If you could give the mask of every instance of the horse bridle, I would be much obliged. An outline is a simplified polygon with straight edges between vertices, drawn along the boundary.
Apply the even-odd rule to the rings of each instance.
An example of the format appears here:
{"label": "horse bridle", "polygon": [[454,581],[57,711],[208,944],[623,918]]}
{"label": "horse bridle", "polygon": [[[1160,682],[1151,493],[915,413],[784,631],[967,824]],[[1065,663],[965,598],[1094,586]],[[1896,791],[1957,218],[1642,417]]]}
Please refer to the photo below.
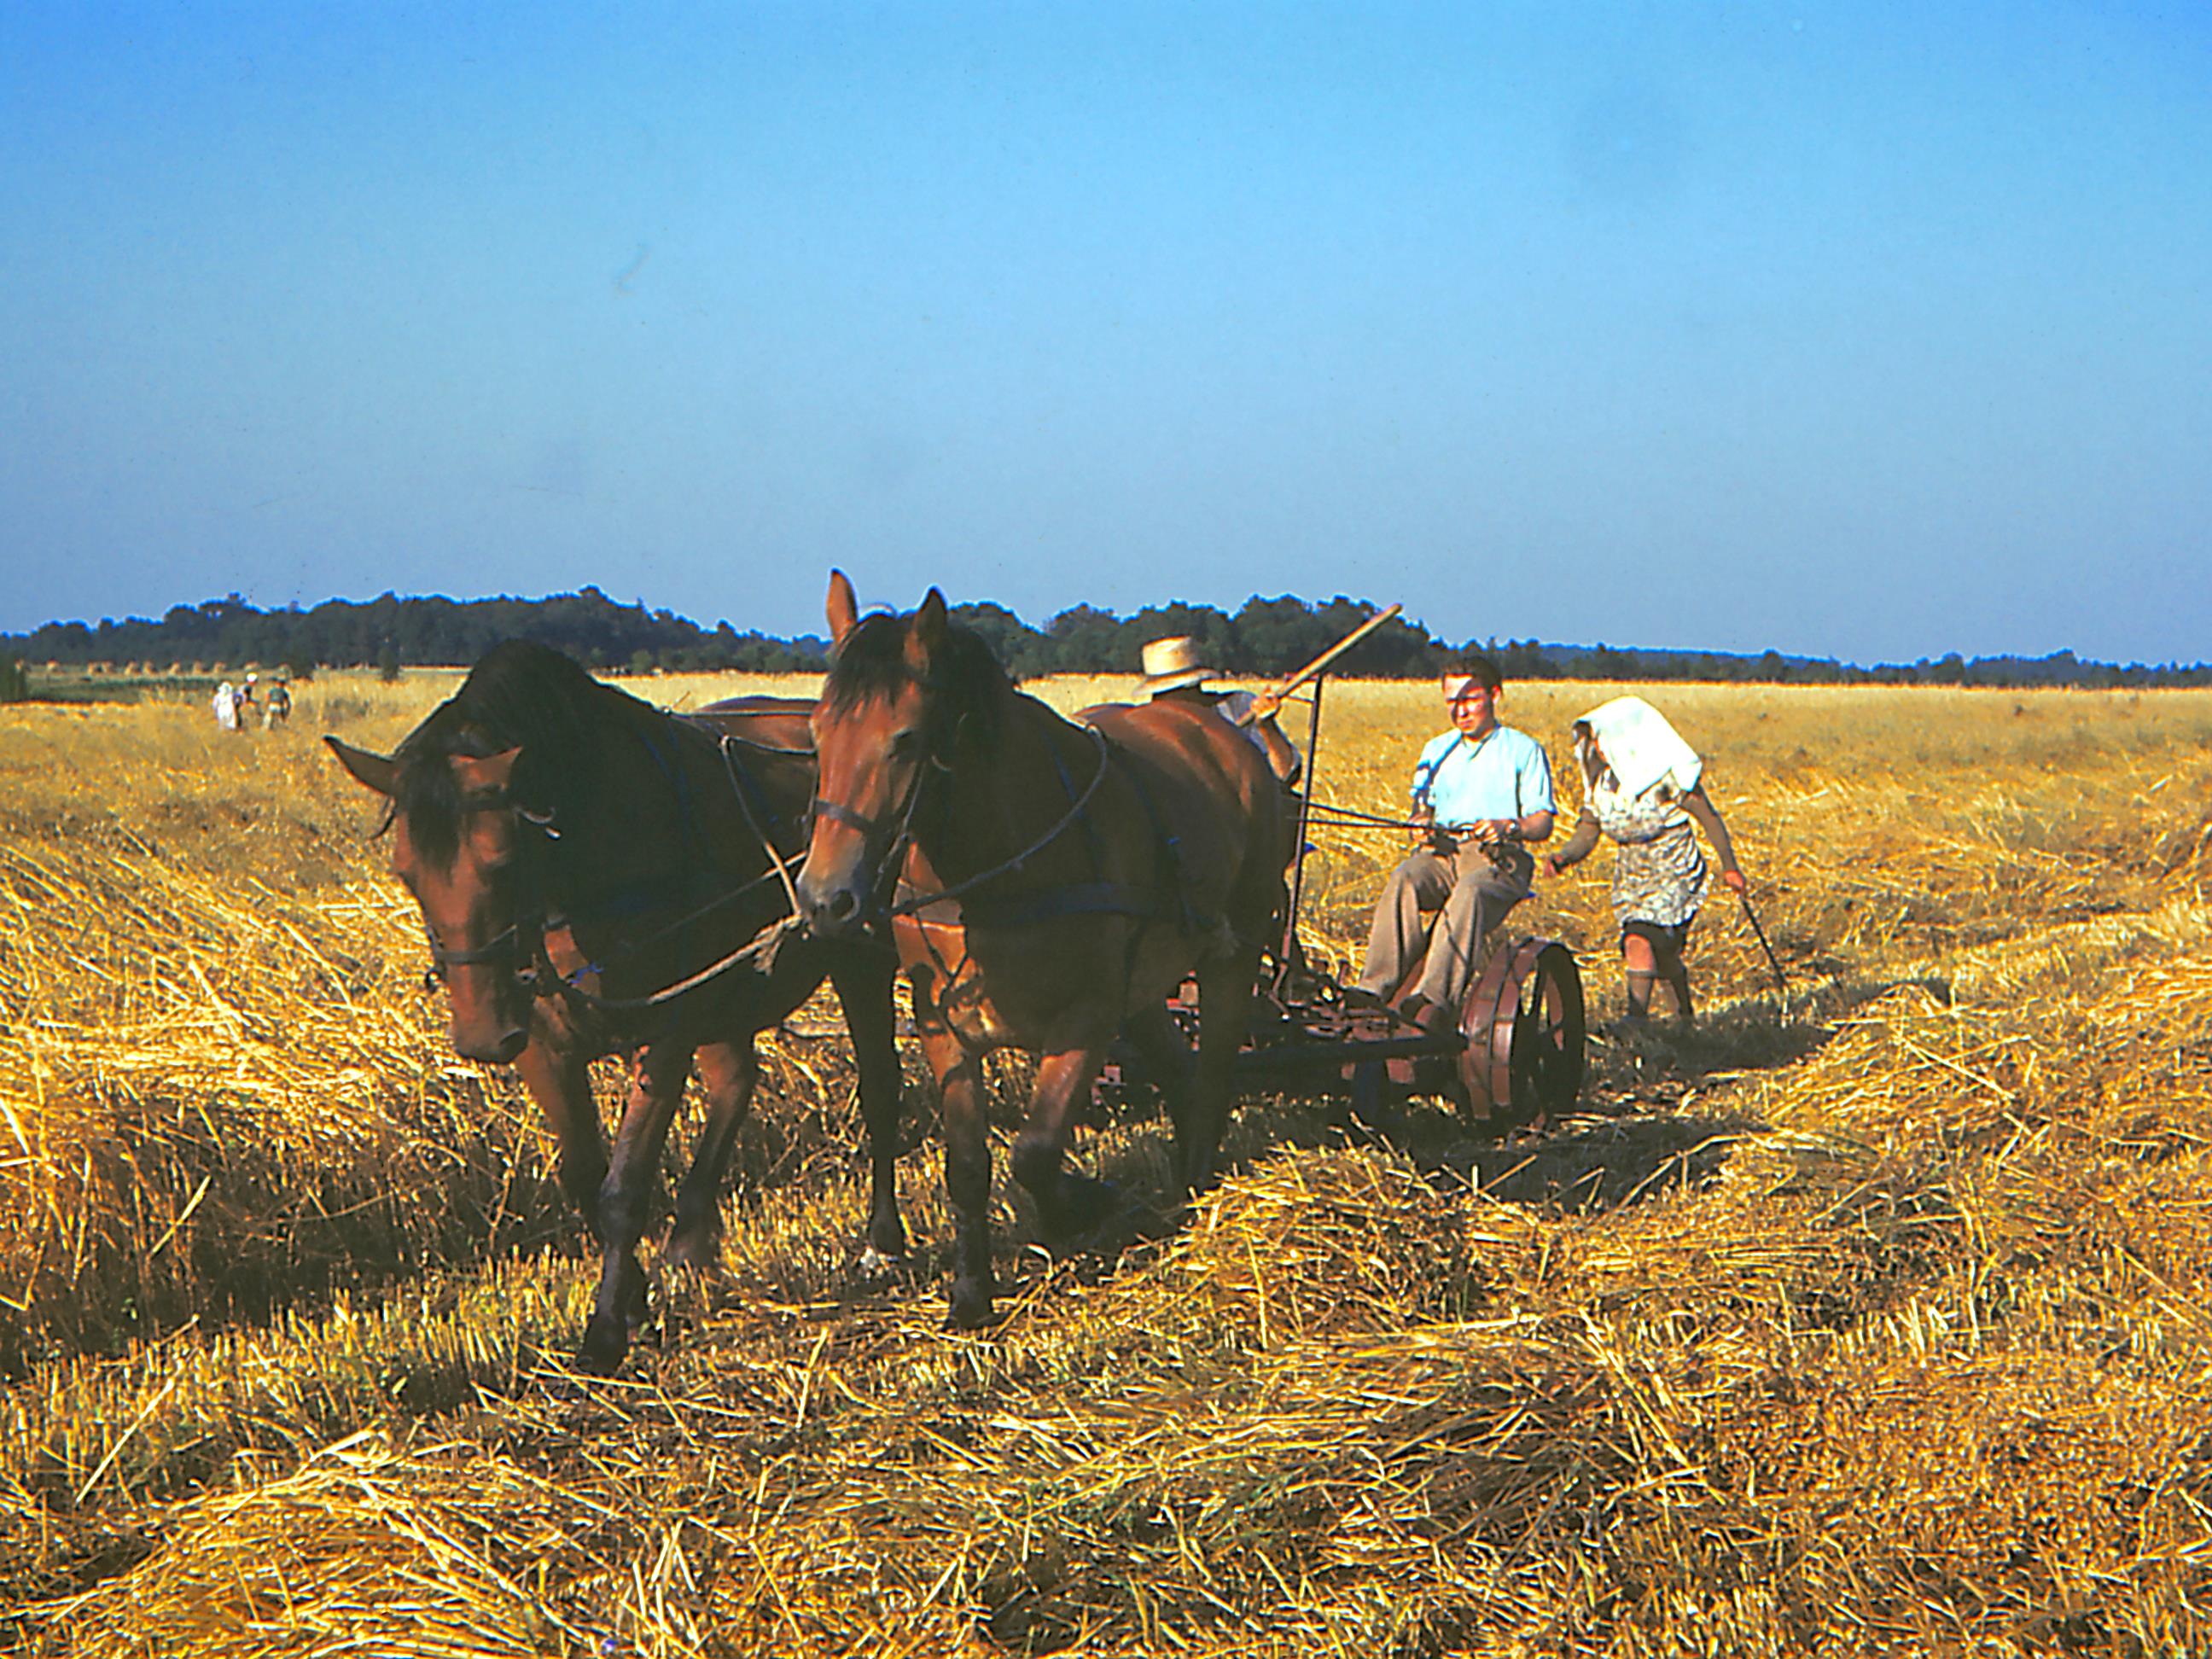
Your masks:
{"label": "horse bridle", "polygon": [[[547,933],[568,927],[568,919],[546,909],[538,881],[527,881],[511,925],[482,945],[463,951],[447,950],[426,921],[424,927],[432,963],[423,976],[426,990],[445,982],[449,967],[508,960],[514,963],[510,978],[532,999],[557,994],[596,1011],[614,1013],[647,1010],[665,1004],[749,961],[771,962],[780,938],[798,922],[788,866],[795,860],[783,854],[755,810],[731,745],[738,742],[775,754],[809,754],[811,750],[781,748],[725,732],[718,739],[735,797],[770,866],[764,873],[684,914],[647,941],[685,926],[769,880],[781,879],[793,899],[793,912],[708,965],[650,994],[613,999],[586,988],[580,980],[603,971],[603,964],[594,962],[565,974],[551,958]],[[538,830],[543,843],[562,839],[552,814],[517,805],[502,792],[488,792],[471,803],[472,810],[510,809],[521,823]]]}
{"label": "horse bridle", "polygon": [[811,838],[813,822],[823,818],[845,825],[863,836],[863,852],[881,843],[866,888],[868,902],[863,922],[874,922],[890,911],[890,892],[895,888],[905,852],[913,842],[913,825],[927,778],[933,770],[950,773],[951,768],[932,751],[918,764],[898,805],[884,817],[872,817],[841,802],[827,801],[817,792],[810,803],[807,830]]}
{"label": "horse bridle", "polygon": [[[896,816],[898,825],[868,886],[872,908],[863,921],[911,915],[930,905],[963,896],[1000,876],[1018,870],[1081,818],[1111,768],[1112,750],[1103,732],[1093,726],[1082,726],[1097,750],[1097,766],[1087,785],[1072,800],[1069,808],[1044,834],[1011,858],[944,889],[891,904],[888,893],[896,887],[903,850],[913,840],[912,825],[925,777],[930,769],[950,773],[952,768],[933,754],[919,767]],[[860,831],[866,843],[882,835],[885,822],[841,804],[823,800],[817,794],[809,814],[823,816]]]}
{"label": "horse bridle", "polygon": [[[518,915],[517,921],[481,947],[455,951],[444,946],[434,928],[424,923],[426,940],[430,957],[430,967],[424,971],[424,988],[430,989],[447,981],[451,967],[477,965],[507,956],[516,955],[523,919]],[[542,941],[542,927],[538,935]],[[514,976],[521,978],[521,969]]]}
{"label": "horse bridle", "polygon": [[[422,922],[431,963],[422,976],[425,991],[447,983],[452,967],[475,966],[507,959],[515,963],[510,976],[528,995],[537,996],[552,968],[544,939],[546,915],[534,882],[527,882],[524,898],[507,927],[481,945],[464,950],[448,949],[426,919]],[[467,803],[470,811],[507,810],[520,823],[537,829],[546,842],[560,838],[550,811],[540,812],[519,805],[504,789],[483,793]]]}

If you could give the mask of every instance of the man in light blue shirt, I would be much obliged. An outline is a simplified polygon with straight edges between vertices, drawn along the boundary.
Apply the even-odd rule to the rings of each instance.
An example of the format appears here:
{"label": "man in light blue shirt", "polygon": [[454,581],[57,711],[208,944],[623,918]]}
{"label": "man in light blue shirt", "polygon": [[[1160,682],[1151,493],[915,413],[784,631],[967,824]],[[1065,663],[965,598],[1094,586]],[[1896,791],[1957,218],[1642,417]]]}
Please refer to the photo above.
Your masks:
{"label": "man in light blue shirt", "polygon": [[[1497,720],[1502,678],[1493,659],[1475,653],[1459,660],[1443,680],[1454,726],[1425,746],[1413,772],[1413,817],[1422,827],[1423,843],[1392,871],[1375,913],[1358,988],[1381,998],[1397,995],[1401,1010],[1424,1025],[1452,1017],[1465,995],[1483,938],[1530,890],[1534,862],[1525,844],[1546,840],[1553,827],[1555,805],[1548,760],[1540,744]],[[1440,912],[1432,927],[1422,925],[1425,909]]]}

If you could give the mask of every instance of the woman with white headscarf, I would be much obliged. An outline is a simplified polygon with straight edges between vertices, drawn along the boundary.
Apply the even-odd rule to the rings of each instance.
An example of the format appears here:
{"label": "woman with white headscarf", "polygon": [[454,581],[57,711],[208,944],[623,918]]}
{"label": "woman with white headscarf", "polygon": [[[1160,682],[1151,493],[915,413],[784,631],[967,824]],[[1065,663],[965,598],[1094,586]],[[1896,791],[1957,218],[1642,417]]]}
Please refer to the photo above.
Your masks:
{"label": "woman with white headscarf", "polygon": [[1717,856],[1722,882],[1740,894],[1746,886],[1727,829],[1701,787],[1702,762],[1656,708],[1636,696],[1621,696],[1593,709],[1574,722],[1574,744],[1584,785],[1582,812],[1570,839],[1543,864],[1551,877],[1589,856],[1601,834],[1616,844],[1611,899],[1620,924],[1630,1021],[1647,1018],[1654,981],[1664,978],[1685,1022],[1694,1018],[1684,948],[1711,878],[1695,832],[1701,827]]}

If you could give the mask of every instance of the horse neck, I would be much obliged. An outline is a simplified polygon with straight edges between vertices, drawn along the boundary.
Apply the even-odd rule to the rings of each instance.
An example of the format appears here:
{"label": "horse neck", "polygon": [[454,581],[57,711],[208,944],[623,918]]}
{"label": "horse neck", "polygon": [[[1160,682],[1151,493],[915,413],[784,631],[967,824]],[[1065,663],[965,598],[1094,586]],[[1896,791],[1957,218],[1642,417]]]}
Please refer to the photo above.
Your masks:
{"label": "horse neck", "polygon": [[674,893],[726,885],[766,869],[766,854],[746,817],[713,738],[658,712],[623,710],[621,727],[601,735],[598,745],[600,785],[572,822],[561,823],[562,862],[580,897],[593,890],[665,888]]}
{"label": "horse neck", "polygon": [[[1073,801],[1088,786],[1098,763],[1095,749],[1081,731],[1034,697],[1009,690],[1000,712],[997,734],[991,749],[947,774],[936,775],[933,787],[942,792],[939,809],[917,820],[916,843],[939,878],[948,883],[966,878],[1025,853],[1067,817]],[[1037,850],[1032,867],[1044,872],[1065,860],[1073,843],[1063,835]]]}

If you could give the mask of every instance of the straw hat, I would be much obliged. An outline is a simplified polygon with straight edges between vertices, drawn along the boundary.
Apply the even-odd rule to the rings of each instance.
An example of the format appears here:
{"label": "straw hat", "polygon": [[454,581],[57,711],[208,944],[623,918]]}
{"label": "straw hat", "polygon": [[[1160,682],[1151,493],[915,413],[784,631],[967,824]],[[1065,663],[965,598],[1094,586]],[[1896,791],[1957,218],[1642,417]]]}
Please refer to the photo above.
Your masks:
{"label": "straw hat", "polygon": [[1140,661],[1145,678],[1142,689],[1147,698],[1184,688],[1200,685],[1216,672],[1214,669],[1205,664],[1196,639],[1181,635],[1148,641],[1141,648]]}

